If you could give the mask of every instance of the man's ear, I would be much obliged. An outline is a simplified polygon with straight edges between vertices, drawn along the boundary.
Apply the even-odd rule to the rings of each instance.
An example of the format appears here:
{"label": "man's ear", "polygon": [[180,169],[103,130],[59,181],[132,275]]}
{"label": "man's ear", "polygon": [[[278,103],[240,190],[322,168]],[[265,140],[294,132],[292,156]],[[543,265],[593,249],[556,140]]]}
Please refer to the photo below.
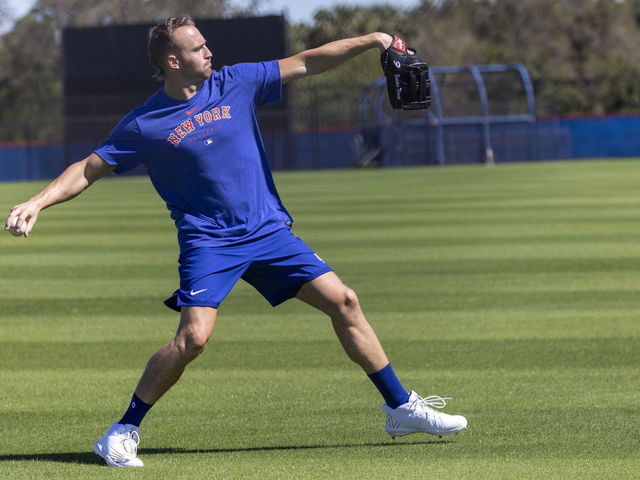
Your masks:
{"label": "man's ear", "polygon": [[167,63],[169,68],[171,69],[178,70],[180,67],[180,62],[176,56],[172,54],[167,57]]}

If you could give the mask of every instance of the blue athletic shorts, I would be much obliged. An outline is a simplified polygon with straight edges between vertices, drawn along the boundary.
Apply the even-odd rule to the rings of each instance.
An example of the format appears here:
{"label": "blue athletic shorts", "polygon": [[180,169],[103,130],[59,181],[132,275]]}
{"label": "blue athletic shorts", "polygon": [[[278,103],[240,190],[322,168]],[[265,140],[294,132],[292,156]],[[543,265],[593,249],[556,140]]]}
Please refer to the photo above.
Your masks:
{"label": "blue athletic shorts", "polygon": [[255,240],[239,244],[221,247],[196,248],[183,253],[179,260],[180,288],[163,303],[178,312],[181,306],[208,306],[217,308],[236,283],[241,278],[253,286],[274,306],[294,297],[302,285],[333,269],[300,239],[294,236],[289,229],[283,229]]}

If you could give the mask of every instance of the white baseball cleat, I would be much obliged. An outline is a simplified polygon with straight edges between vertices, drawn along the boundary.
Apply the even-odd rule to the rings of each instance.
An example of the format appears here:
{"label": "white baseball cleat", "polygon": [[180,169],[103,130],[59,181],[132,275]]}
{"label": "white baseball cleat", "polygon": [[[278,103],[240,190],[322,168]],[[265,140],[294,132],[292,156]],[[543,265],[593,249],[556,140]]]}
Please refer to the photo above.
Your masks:
{"label": "white baseball cleat", "polygon": [[427,433],[440,436],[459,432],[467,427],[467,420],[464,416],[447,414],[437,411],[431,407],[444,408],[447,398],[442,398],[438,396],[421,397],[412,390],[408,402],[393,409],[386,404],[382,405],[381,409],[387,412],[386,429],[387,433],[393,438],[415,433]]}
{"label": "white baseball cleat", "polygon": [[137,456],[137,447],[140,441],[138,427],[129,424],[125,425],[115,422],[109,429],[102,438],[95,442],[94,447],[94,452],[103,458],[108,465],[114,467],[141,467],[145,464]]}

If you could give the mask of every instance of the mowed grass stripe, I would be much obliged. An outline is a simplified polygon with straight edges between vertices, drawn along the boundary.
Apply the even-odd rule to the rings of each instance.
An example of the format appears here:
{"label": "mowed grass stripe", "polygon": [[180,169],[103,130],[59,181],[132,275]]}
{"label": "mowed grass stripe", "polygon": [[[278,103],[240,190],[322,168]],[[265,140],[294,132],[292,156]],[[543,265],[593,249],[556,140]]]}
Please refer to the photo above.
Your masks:
{"label": "mowed grass stripe", "polygon": [[[406,386],[424,393],[454,396],[447,410],[468,415],[470,430],[454,438],[409,437],[392,443],[384,433],[378,395],[363,374],[345,358],[325,317],[294,301],[272,310],[252,288],[240,283],[221,307],[219,323],[209,348],[145,420],[141,454],[147,465],[139,478],[425,478],[633,478],[637,471],[639,378],[637,366],[640,249],[636,243],[640,229],[639,162],[632,160],[443,168],[277,173],[281,197],[297,221],[294,229],[354,287]],[[91,442],[121,413],[148,356],[174,333],[177,316],[160,303],[177,285],[177,250],[171,218],[146,179],[128,178],[100,181],[75,201],[44,212],[32,239],[0,238],[0,415],[3,435],[13,441],[0,443],[0,478],[108,478],[120,474],[102,468],[90,452]],[[33,194],[44,185],[40,183],[0,184],[0,211]]]}
{"label": "mowed grass stripe", "polygon": [[[639,340],[619,337],[600,339],[583,339],[565,338],[561,339],[455,340],[389,340],[385,342],[395,361],[407,368],[429,368],[459,370],[470,370],[480,365],[484,369],[550,369],[568,367],[632,367],[637,365],[636,353],[640,344]],[[241,364],[254,371],[263,369],[284,368],[294,364],[297,368],[342,368],[345,362],[338,345],[327,335],[326,340],[241,340],[235,341],[221,340],[212,342],[212,350],[203,361],[193,364],[191,368],[210,368],[217,369],[234,368]],[[34,349],[32,344],[24,342],[3,342],[3,352],[0,357],[4,368],[19,370],[94,368],[98,371],[101,365],[110,364],[113,352],[121,348],[127,351],[129,360],[141,366],[155,350],[156,342],[124,340],[116,340],[109,342],[37,342],[37,355],[30,356]],[[67,351],[67,356],[57,356],[61,350]],[[251,352],[251,359],[247,359],[247,352]],[[451,356],[455,357],[455,363],[450,360]],[[420,356],[427,351],[429,356]],[[487,358],[489,350],[493,354]]]}
{"label": "mowed grass stripe", "polygon": [[[414,341],[433,340],[436,332],[438,341],[479,340],[564,339],[617,339],[625,331],[632,339],[640,334],[640,326],[635,309],[613,311],[603,308],[586,311],[561,310],[540,312],[520,309],[501,309],[466,312],[430,312],[428,326],[424,324],[425,312],[372,312],[371,319],[380,335],[385,338],[385,343],[394,340],[399,344],[408,337]],[[267,317],[263,314],[240,314],[226,309],[217,329],[213,341],[297,341],[301,339],[325,341],[330,328],[329,321],[319,321],[316,313],[310,309],[301,312],[298,308],[283,309],[275,316]],[[3,339],[7,342],[71,342],[75,343],[117,341],[122,339],[121,332],[112,328],[114,315],[90,315],[79,309],[71,314],[44,315],[31,317],[29,322],[10,316],[3,318]],[[119,318],[127,324],[129,337],[146,339],[153,345],[164,340],[174,332],[175,320],[157,315],[163,311],[150,308],[145,315],[123,314]],[[518,318],[518,329],[513,328],[514,318]]]}

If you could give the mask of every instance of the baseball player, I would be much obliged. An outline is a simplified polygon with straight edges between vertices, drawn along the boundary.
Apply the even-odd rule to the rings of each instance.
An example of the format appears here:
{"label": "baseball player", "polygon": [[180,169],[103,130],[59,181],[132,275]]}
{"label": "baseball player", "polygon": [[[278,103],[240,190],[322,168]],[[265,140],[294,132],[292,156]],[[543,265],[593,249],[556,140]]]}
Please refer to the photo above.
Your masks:
{"label": "baseball player", "polygon": [[[168,18],[149,30],[148,55],[164,85],[148,101],[125,116],[106,139],[90,156],[72,165],[33,198],[12,208],[4,228],[15,235],[30,236],[41,210],[77,196],[97,180],[113,172],[123,173],[142,163],[159,195],[166,203],[178,231],[180,286],[164,303],[181,314],[176,336],[150,357],[123,417],[114,423],[93,447],[109,466],[122,467],[144,466],[137,454],[140,424],[146,413],[180,377],[186,366],[203,351],[215,325],[218,307],[239,278],[251,284],[274,306],[294,297],[322,311],[331,318],[333,328],[347,355],[364,370],[384,398],[383,410],[387,412],[386,431],[393,437],[422,432],[442,436],[460,431],[468,426],[464,416],[446,414],[431,407],[443,408],[445,401],[437,396],[424,398],[402,387],[379,341],[361,309],[356,295],[311,248],[291,233],[292,219],[279,198],[268,165],[256,118],[256,107],[281,100],[281,85],[333,68],[369,49],[378,47],[391,61],[413,53],[397,38],[381,32],[337,41],[280,60],[239,64],[212,71],[212,53],[190,16]],[[398,88],[405,73],[399,61],[390,77]]]}

